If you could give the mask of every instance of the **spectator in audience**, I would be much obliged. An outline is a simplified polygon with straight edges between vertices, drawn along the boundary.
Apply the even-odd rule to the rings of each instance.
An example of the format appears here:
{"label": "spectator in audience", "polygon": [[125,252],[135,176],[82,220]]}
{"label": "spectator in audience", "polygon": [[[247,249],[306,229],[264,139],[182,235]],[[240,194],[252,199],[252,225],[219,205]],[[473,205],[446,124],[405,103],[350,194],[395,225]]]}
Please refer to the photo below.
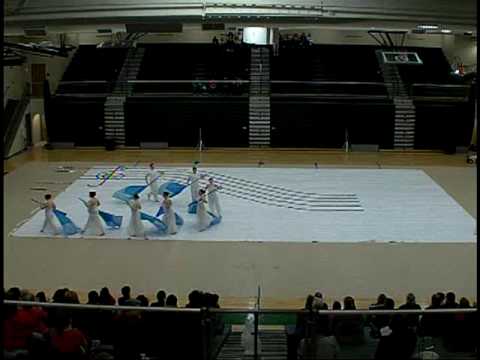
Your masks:
{"label": "spectator in audience", "polygon": [[[422,336],[431,336],[436,337],[441,334],[441,321],[439,315],[429,314],[425,314],[421,317],[420,324],[420,331]],[[437,293],[432,295],[431,300],[431,304],[425,310],[436,309],[441,309],[441,296]]]}
{"label": "spectator in audience", "polygon": [[115,305],[115,300],[111,294],[110,293],[108,288],[107,287],[103,287],[100,292],[99,301],[100,305]]}
{"label": "spectator in audience", "polygon": [[328,310],[328,305],[324,302],[323,298],[323,294],[317,291],[314,296],[312,306],[314,312],[314,317],[316,332],[320,334],[327,335],[329,330],[330,322],[330,317],[327,315],[322,315],[317,312],[323,310]]}
{"label": "spectator in audience", "polygon": [[375,359],[390,359],[399,360],[410,359],[415,349],[417,340],[415,333],[408,325],[406,318],[400,315],[394,315],[390,324],[382,329],[380,338],[375,355]]}
{"label": "spectator in audience", "polygon": [[441,308],[444,305],[445,299],[446,298],[445,293],[441,292],[437,292],[437,296],[439,297],[440,303]]}
{"label": "spectator in audience", "polygon": [[6,300],[18,301],[20,300],[21,292],[19,288],[17,287],[12,287],[7,291],[6,296],[5,295]]}
{"label": "spectator in audience", "polygon": [[88,299],[87,304],[92,305],[98,305],[100,304],[99,299],[99,295],[97,291],[93,290],[88,293]]}
{"label": "spectator in audience", "polygon": [[147,297],[145,295],[141,294],[142,295],[138,295],[136,299],[140,302],[140,306],[144,307],[148,307],[149,305],[149,301]]}
{"label": "spectator in audience", "polygon": [[[400,306],[398,310],[421,310],[421,308],[416,302],[416,301],[415,297],[413,293],[409,293],[406,298],[406,303]],[[407,325],[410,327],[415,328],[418,326],[419,320],[419,315],[411,314],[410,314],[406,316],[407,321]]]}
{"label": "spectator in audience", "polygon": [[42,291],[38,292],[35,296],[35,301],[40,302],[46,303],[47,301],[47,299],[45,293]]}
{"label": "spectator in audience", "polygon": [[212,40],[212,43],[215,45],[219,45],[219,41],[215,35]]}
{"label": "spectator in audience", "polygon": [[67,288],[62,288],[64,289],[60,289],[56,290],[53,296],[53,299],[52,299],[54,303],[65,303],[65,294],[70,290]]}
{"label": "spectator in audience", "polygon": [[87,352],[88,346],[86,338],[80,330],[72,327],[72,320],[69,314],[64,312],[56,314],[55,325],[51,335],[51,344],[54,351],[61,355],[66,359],[87,359]]}
{"label": "spectator in audience", "polygon": [[79,297],[78,299],[78,295],[75,291],[69,290],[65,292],[64,297],[64,303],[75,304],[80,304]]}
{"label": "spectator in audience", "polygon": [[165,305],[165,301],[166,295],[165,291],[161,290],[159,291],[158,291],[156,296],[157,300],[157,302],[152,303],[151,306],[154,307],[164,307]]}
{"label": "spectator in audience", "polygon": [[298,341],[297,344],[301,339],[305,337],[309,318],[313,318],[313,307],[314,295],[309,294],[306,299],[304,307],[302,310],[308,311],[308,313],[304,313],[302,312],[297,314],[297,318],[295,331],[295,335]]}
{"label": "spectator in audience", "polygon": [[[475,318],[475,314],[469,313],[459,313],[454,315],[454,319],[452,323],[452,330],[451,334],[450,345],[453,351],[471,352],[475,349],[477,329]],[[458,309],[470,309],[471,307],[468,299],[462,297],[459,302]]]}
{"label": "spectator in audience", "polygon": [[332,310],[341,310],[341,303],[338,301],[334,301],[332,305]]}
{"label": "spectator in audience", "polygon": [[175,295],[171,294],[170,293],[166,299],[166,307],[178,307],[177,302],[177,297]]}
{"label": "spectator in audience", "polygon": [[[346,315],[339,318],[335,326],[334,331],[335,336],[340,344],[348,344],[355,345],[364,344],[363,319],[362,315]],[[349,296],[344,298],[343,305],[343,310],[356,310],[355,302],[353,297]]]}
{"label": "spectator in audience", "polygon": [[377,301],[375,304],[371,304],[369,307],[369,309],[373,310],[374,309],[379,309],[383,308],[385,304],[385,299],[386,301],[387,297],[386,295],[382,293],[377,297]]}
{"label": "spectator in audience", "polygon": [[[38,307],[22,306],[17,308],[13,307],[7,313],[3,325],[3,345],[5,352],[5,356],[13,358],[16,356],[24,355],[28,354],[28,347],[30,339],[36,334],[41,336],[47,333],[48,329],[45,323],[47,315],[45,311]],[[18,300],[27,301],[34,301],[34,295],[26,291],[22,291]]]}
{"label": "spectator in audience", "polygon": [[442,308],[449,309],[451,309],[458,308],[458,304],[456,301],[456,297],[454,293],[452,292],[448,292],[446,295],[444,305],[443,303]]}
{"label": "spectator in audience", "polygon": [[189,308],[201,308],[203,304],[202,305],[203,299],[203,295],[201,292],[197,290],[194,290],[188,295],[189,303],[184,307]]}
{"label": "spectator in audience", "polygon": [[130,286],[123,286],[121,290],[122,295],[119,299],[118,297],[118,305],[123,306],[121,305],[125,305],[125,302],[130,299],[131,299],[131,290]]}

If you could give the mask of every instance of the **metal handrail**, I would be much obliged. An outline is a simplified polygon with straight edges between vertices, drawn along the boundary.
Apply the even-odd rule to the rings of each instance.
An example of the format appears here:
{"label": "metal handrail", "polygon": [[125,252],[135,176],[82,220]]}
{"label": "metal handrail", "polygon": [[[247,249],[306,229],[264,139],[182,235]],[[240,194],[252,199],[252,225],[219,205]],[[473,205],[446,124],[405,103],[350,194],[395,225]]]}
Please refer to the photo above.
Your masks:
{"label": "metal handrail", "polygon": [[317,313],[321,315],[337,315],[341,316],[348,315],[383,315],[406,314],[415,314],[419,315],[430,314],[446,314],[469,313],[475,313],[479,310],[476,308],[437,309],[409,310],[325,310],[310,311],[303,309],[296,310],[294,309],[269,309],[265,308],[259,309],[255,308],[247,309],[234,308],[228,309],[206,308],[180,308],[158,307],[125,306],[115,305],[100,305],[78,304],[52,303],[23,301],[4,300],[4,304],[8,305],[27,306],[33,306],[49,308],[83,309],[96,310],[106,310],[123,311],[128,310],[152,312],[167,312],[190,313],[199,313],[203,312],[216,313],[242,313],[265,314],[280,314]]}
{"label": "metal handrail", "polygon": [[430,87],[451,88],[464,88],[469,89],[470,87],[469,85],[465,85],[447,84],[439,84],[421,83],[414,83],[410,85],[413,87],[417,87],[421,86]]}

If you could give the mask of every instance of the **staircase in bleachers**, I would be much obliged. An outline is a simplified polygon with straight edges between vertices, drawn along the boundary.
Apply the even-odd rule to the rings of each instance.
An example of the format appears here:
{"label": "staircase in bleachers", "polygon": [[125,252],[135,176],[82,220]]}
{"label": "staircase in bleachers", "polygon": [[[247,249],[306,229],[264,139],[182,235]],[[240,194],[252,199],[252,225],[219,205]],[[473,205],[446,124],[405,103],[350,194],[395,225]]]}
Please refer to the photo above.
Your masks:
{"label": "staircase in bleachers", "polygon": [[[265,360],[287,360],[287,339],[285,330],[259,330],[259,343],[261,344],[258,359]],[[245,355],[245,349],[242,343],[242,332],[235,331],[237,332],[231,332],[225,342],[216,360],[254,360],[254,355]]]}
{"label": "staircase in bleachers", "polygon": [[134,47],[129,49],[120,73],[116,81],[112,95],[107,97],[104,108],[105,114],[105,120],[104,127],[106,140],[113,140],[115,144],[121,146],[125,145],[126,134],[125,133],[125,113],[124,108],[126,97],[132,94],[132,86],[127,82],[131,80],[136,80],[144,54],[144,48],[138,48]]}
{"label": "staircase in bleachers", "polygon": [[393,99],[395,107],[394,138],[393,144],[396,149],[414,149],[415,129],[415,107],[413,102],[406,90],[404,82],[403,82],[398,70],[397,65],[393,64],[385,64],[379,60],[382,73],[390,97]]}
{"label": "staircase in bleachers", "polygon": [[251,51],[250,76],[249,116],[249,141],[250,147],[268,147],[270,144],[270,50],[266,47],[253,47]]}

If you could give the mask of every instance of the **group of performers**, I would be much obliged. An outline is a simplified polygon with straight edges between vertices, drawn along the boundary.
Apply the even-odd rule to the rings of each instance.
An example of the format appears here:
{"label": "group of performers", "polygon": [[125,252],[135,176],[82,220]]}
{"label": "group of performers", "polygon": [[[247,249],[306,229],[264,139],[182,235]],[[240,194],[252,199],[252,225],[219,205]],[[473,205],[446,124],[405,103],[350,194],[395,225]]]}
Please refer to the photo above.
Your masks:
{"label": "group of performers", "polygon": [[[205,231],[212,223],[213,217],[221,218],[221,210],[219,200],[218,191],[222,188],[216,183],[213,178],[209,178],[208,183],[205,188],[201,188],[199,181],[205,177],[199,175],[196,167],[194,165],[192,172],[187,181],[187,185],[191,187],[191,192],[192,204],[196,204],[197,227],[198,231]],[[101,218],[99,208],[101,204],[96,196],[96,192],[90,191],[88,202],[84,202],[88,212],[88,219],[81,233],[90,236],[105,236],[105,230]],[[127,231],[129,237],[146,238],[145,230],[142,219],[140,196],[136,192],[131,200],[126,201],[131,211],[131,216]],[[170,235],[177,234],[177,216],[174,210],[173,202],[168,191],[162,192],[161,210],[160,208],[159,213],[163,214],[162,221],[166,228],[165,233]],[[45,219],[41,232],[53,235],[58,235],[62,233],[61,229],[56,225],[55,218],[55,214],[56,206],[52,198],[51,194],[45,194],[45,202],[41,203],[41,208],[45,210]],[[145,178],[145,180],[149,187],[149,192],[146,199],[159,202],[159,189],[158,180],[162,177],[163,173],[156,170],[152,162],[150,169]],[[209,204],[210,212],[207,209],[206,204]]]}

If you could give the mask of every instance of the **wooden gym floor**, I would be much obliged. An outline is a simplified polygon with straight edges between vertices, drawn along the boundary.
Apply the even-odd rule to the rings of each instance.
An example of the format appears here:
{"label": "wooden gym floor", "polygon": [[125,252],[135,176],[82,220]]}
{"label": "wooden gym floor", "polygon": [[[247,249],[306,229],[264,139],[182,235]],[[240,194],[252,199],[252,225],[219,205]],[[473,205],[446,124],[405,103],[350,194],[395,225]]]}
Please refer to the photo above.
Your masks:
{"label": "wooden gym floor", "polygon": [[[143,242],[129,243],[122,242],[67,244],[63,238],[53,241],[13,238],[8,235],[14,225],[21,221],[33,206],[28,203],[17,212],[18,203],[12,199],[28,196],[29,176],[33,177],[49,164],[70,165],[104,163],[114,164],[155,162],[159,165],[191,165],[194,160],[199,160],[206,166],[257,166],[261,160],[265,167],[313,167],[315,162],[321,167],[370,168],[414,168],[424,170],[476,219],[476,165],[466,165],[465,154],[449,155],[430,151],[414,152],[393,151],[345,153],[339,150],[243,149],[208,149],[200,153],[191,149],[144,150],[130,149],[107,151],[102,149],[48,150],[37,147],[4,161],[4,193],[6,200],[5,208],[10,217],[5,220],[5,287],[15,286],[51,291],[60,286],[68,286],[79,291],[83,298],[90,289],[108,285],[116,295],[123,284],[130,283],[134,293],[144,293],[152,299],[156,290],[164,289],[177,295],[182,305],[189,290],[195,287],[220,293],[223,307],[248,307],[254,304],[257,285],[262,285],[263,296],[262,306],[273,308],[301,308],[307,294],[319,290],[324,292],[329,302],[347,295],[355,296],[359,307],[367,306],[382,291],[393,297],[397,304],[403,303],[406,292],[413,291],[420,303],[427,303],[431,292],[453,290],[460,296],[474,297],[476,293],[476,243],[454,244],[377,244],[218,244],[206,242],[201,244],[183,243],[176,241],[156,245],[157,254],[152,256],[152,248]],[[92,274],[87,267],[97,270],[97,279],[87,279]],[[354,274],[358,266],[362,267],[361,274]],[[120,270],[123,266],[131,266],[130,271]],[[64,271],[58,272],[58,266],[64,266]],[[43,271],[33,271],[37,265]]]}

